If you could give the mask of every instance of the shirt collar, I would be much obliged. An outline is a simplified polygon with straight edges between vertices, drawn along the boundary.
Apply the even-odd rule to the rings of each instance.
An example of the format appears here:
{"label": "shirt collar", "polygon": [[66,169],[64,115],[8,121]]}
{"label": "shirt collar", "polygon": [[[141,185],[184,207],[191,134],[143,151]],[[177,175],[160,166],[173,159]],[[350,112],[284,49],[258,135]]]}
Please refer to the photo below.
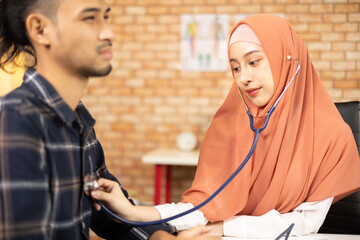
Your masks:
{"label": "shirt collar", "polygon": [[[74,121],[78,119],[77,115],[69,106],[58,93],[55,89],[46,79],[33,69],[29,68],[25,73],[24,78],[24,83],[35,95],[39,99],[52,109],[57,116],[68,126],[72,126]],[[80,125],[85,124],[91,127],[95,125],[95,121],[82,103],[80,102],[77,107],[76,110],[80,118]]]}

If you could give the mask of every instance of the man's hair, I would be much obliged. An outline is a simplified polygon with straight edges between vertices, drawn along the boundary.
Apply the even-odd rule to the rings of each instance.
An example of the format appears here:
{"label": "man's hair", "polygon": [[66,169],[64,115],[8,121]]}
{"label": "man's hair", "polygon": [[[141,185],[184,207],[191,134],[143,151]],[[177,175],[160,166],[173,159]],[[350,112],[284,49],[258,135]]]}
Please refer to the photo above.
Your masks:
{"label": "man's hair", "polygon": [[27,33],[25,23],[28,16],[35,11],[40,12],[49,17],[53,17],[55,15],[53,10],[58,7],[56,3],[60,0],[0,0],[0,68],[5,70],[5,65],[9,63],[15,63],[16,58],[23,52],[31,55],[34,59],[32,66],[36,66],[36,55]]}

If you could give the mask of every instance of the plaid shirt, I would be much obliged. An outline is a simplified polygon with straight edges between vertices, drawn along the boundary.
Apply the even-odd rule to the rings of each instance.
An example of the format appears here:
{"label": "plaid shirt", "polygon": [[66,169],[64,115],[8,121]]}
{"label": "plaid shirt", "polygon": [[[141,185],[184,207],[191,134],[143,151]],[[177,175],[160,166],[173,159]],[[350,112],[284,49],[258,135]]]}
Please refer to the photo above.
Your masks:
{"label": "plaid shirt", "polygon": [[89,239],[89,226],[101,237],[109,239],[146,239],[157,230],[172,231],[168,225],[160,225],[138,228],[114,222],[102,211],[92,210],[92,199],[85,194],[83,189],[85,176],[90,175],[116,180],[108,171],[105,164],[103,150],[96,136],[93,128],[95,121],[81,103],[77,107],[74,113],[49,83],[33,69],[29,69],[25,74],[22,86],[0,99],[0,239],[57,239],[61,240],[76,239]]}

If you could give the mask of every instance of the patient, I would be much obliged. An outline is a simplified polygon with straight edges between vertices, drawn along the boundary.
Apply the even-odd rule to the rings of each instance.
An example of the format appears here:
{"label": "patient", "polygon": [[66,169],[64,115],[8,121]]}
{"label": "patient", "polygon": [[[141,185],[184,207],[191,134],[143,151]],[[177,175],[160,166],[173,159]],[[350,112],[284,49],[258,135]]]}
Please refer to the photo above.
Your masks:
{"label": "patient", "polygon": [[[303,235],[317,232],[324,220],[331,204],[360,188],[360,161],[354,138],[348,125],[344,122],[328,94],[311,62],[307,48],[286,20],[273,14],[253,15],[239,22],[231,33],[228,48],[229,62],[234,81],[226,100],[215,115],[203,141],[195,178],[190,189],[185,192],[180,203],[165,204],[153,207],[132,206],[122,194],[118,184],[104,179],[99,179],[100,190],[91,192],[92,197],[101,201],[119,215],[131,220],[144,221],[163,219],[198,205],[206,199],[233,173],[249,152],[254,134],[249,125],[249,118],[246,112],[245,103],[253,117],[255,127],[260,128],[264,122],[267,112],[276,101],[294,75],[298,65],[296,59],[289,60],[288,55],[299,60],[301,67],[299,73],[283,96],[272,115],[266,129],[260,133],[257,146],[248,163],[234,180],[214,199],[205,206],[191,214],[169,222],[179,229],[186,229],[199,224],[212,224],[215,228],[212,234],[222,236],[255,237],[276,237],[292,223],[296,223],[292,235]],[[101,208],[96,203],[97,210]]]}

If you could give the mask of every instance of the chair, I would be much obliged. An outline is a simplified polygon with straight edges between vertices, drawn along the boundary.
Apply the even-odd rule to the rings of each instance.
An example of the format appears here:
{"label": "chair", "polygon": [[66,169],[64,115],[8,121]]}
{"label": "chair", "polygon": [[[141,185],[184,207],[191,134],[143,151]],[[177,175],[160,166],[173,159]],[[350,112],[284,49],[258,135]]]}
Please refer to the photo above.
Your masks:
{"label": "chair", "polygon": [[[320,228],[319,232],[324,233],[352,234],[360,234],[360,190],[344,198],[332,205],[321,228]],[[359,101],[355,101],[351,102],[337,103],[335,104],[338,109],[344,120],[351,128],[353,132],[359,152],[360,152],[360,120],[359,122],[360,114],[360,106]]]}

